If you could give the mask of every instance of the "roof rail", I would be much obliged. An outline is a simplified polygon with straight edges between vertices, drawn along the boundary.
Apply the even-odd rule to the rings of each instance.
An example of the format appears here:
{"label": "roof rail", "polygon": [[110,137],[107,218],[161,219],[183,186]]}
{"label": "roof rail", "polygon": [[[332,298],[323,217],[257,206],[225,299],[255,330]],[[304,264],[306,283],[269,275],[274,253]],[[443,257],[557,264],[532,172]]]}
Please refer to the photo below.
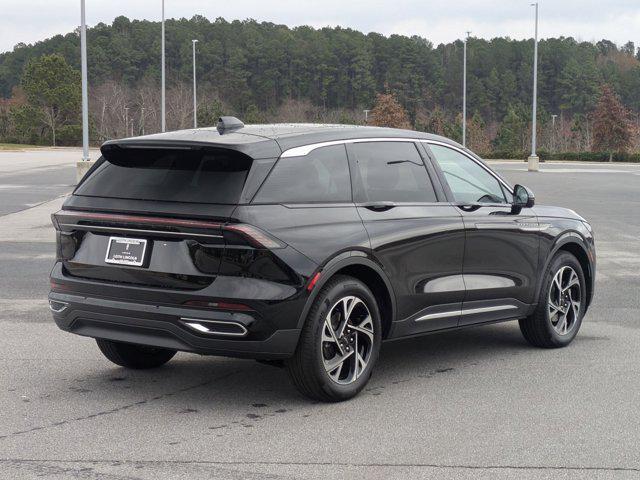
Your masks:
{"label": "roof rail", "polygon": [[230,116],[221,116],[218,121],[217,126],[218,131],[221,135],[225,133],[239,129],[244,127],[244,123],[236,117]]}

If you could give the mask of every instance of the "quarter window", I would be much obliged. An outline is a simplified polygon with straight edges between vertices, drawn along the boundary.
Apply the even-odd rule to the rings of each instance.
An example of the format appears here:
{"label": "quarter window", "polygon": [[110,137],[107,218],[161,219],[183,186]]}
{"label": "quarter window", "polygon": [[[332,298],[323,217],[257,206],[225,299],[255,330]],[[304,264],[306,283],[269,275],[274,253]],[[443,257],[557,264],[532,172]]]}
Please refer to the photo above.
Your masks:
{"label": "quarter window", "polygon": [[351,184],[348,163],[344,144],[315,149],[306,156],[294,157],[287,157],[279,159],[274,168],[255,198],[254,203],[322,203],[351,202]]}
{"label": "quarter window", "polygon": [[472,204],[477,203],[506,203],[505,194],[498,180],[477,163],[465,155],[450,148],[438,145],[430,144],[429,147],[433,153],[437,162],[442,170],[456,202]]}
{"label": "quarter window", "polygon": [[436,202],[437,198],[422,159],[414,143],[408,142],[365,142],[353,144],[349,154],[354,153],[356,161],[361,192],[357,201],[361,202],[374,201],[384,201],[402,203],[415,203]]}

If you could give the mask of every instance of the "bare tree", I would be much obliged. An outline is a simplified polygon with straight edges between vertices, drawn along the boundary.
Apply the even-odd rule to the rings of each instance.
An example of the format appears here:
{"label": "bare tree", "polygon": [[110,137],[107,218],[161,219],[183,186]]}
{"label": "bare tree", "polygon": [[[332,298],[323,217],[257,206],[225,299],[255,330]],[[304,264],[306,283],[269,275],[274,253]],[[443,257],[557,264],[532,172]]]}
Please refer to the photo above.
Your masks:
{"label": "bare tree", "polygon": [[183,82],[178,82],[167,91],[167,121],[168,129],[173,130],[178,130],[192,127],[193,110],[192,103],[192,91],[190,87]]}
{"label": "bare tree", "polygon": [[125,114],[127,108],[132,104],[132,93],[130,89],[123,87],[120,83],[110,80],[99,86],[92,89],[92,96],[90,100],[90,114],[94,121],[97,135],[97,140],[101,142],[108,139],[128,136]]}

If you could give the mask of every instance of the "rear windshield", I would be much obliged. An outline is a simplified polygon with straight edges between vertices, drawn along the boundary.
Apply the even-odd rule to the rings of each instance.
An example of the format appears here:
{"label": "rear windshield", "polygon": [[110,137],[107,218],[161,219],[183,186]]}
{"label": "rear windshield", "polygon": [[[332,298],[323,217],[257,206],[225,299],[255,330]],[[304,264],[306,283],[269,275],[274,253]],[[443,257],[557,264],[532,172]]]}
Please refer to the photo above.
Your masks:
{"label": "rear windshield", "polygon": [[251,163],[251,159],[237,152],[221,149],[179,150],[130,148],[110,151],[106,159],[76,189],[74,195],[112,198],[199,203],[234,204],[238,203]]}

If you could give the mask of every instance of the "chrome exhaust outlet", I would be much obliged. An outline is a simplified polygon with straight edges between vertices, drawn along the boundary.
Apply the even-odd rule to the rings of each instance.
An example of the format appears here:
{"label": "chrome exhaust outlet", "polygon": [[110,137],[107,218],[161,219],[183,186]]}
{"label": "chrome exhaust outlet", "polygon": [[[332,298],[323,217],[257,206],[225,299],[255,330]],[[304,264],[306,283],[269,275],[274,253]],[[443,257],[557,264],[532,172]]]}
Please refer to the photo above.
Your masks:
{"label": "chrome exhaust outlet", "polygon": [[204,333],[210,335],[226,336],[243,337],[247,335],[248,331],[245,326],[237,322],[211,320],[190,318],[181,318],[180,320],[189,328],[200,333]]}
{"label": "chrome exhaust outlet", "polygon": [[56,313],[60,313],[64,311],[68,307],[68,303],[55,300],[49,300],[49,307],[52,312]]}

